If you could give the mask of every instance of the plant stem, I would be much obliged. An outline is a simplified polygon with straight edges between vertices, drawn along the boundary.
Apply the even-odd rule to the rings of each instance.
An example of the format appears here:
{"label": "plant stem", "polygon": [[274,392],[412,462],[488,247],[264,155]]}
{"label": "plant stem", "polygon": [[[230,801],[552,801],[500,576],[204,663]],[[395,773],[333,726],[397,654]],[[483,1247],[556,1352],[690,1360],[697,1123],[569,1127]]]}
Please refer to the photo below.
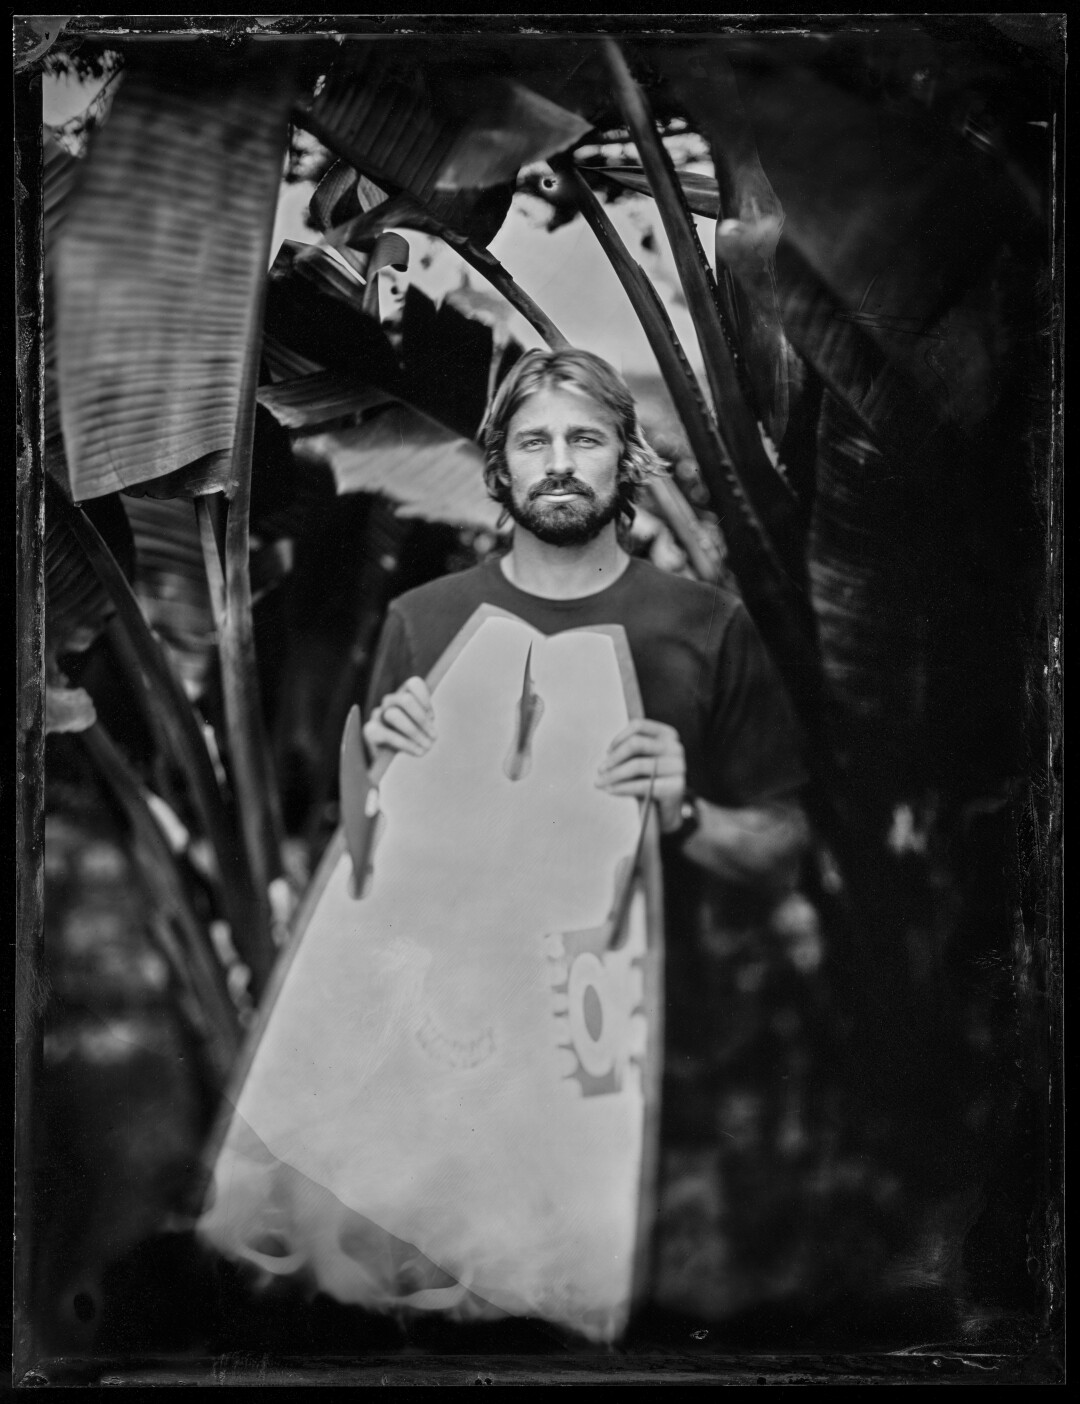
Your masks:
{"label": "plant stem", "polygon": [[212,614],[219,639],[223,631],[226,611],[226,599],[225,582],[209,496],[204,494],[194,497],[194,508],[207,580]]}
{"label": "plant stem", "polygon": [[[283,873],[280,801],[263,718],[255,644],[249,566],[252,457],[266,280],[263,276],[249,303],[245,341],[244,367],[232,455],[231,481],[232,487],[225,526],[224,609],[219,625],[219,651],[229,756],[241,829],[254,885],[260,928],[260,988],[273,956],[270,884]],[[267,198],[257,267],[267,268],[275,213],[275,199]],[[203,540],[212,600],[220,585],[216,542]],[[282,122],[281,153],[287,140],[287,123]]]}
{"label": "plant stem", "polygon": [[569,348],[570,342],[549,317],[517,283],[501,263],[485,249],[444,225],[441,234],[444,240],[457,250],[461,257],[486,278],[506,299],[512,306],[522,314],[553,350]]}
{"label": "plant stem", "polygon": [[686,499],[670,477],[659,475],[649,478],[646,487],[651,494],[657,515],[661,518],[686,554],[690,564],[699,579],[709,582],[716,580],[718,564],[703,547],[698,535],[698,520]]}
{"label": "plant stem", "polygon": [[[633,78],[618,42],[605,38],[602,47],[621,108],[631,130],[668,237],[701,350],[721,436],[735,465],[753,480],[758,511],[782,547],[791,534],[795,505],[794,496],[766,454],[757,425],[745,399],[717,303],[716,285],[668,151],[660,139],[646,96]],[[788,570],[798,568],[792,551],[786,551]]]}

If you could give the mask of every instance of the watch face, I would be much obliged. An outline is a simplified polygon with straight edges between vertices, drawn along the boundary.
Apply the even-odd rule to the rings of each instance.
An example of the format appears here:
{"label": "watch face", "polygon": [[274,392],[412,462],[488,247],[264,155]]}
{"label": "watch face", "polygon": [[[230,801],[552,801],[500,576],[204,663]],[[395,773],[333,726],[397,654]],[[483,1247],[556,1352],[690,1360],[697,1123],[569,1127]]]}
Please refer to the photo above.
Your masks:
{"label": "watch face", "polygon": [[680,824],[677,834],[684,839],[688,837],[700,826],[700,813],[696,801],[692,799],[683,800],[680,815]]}

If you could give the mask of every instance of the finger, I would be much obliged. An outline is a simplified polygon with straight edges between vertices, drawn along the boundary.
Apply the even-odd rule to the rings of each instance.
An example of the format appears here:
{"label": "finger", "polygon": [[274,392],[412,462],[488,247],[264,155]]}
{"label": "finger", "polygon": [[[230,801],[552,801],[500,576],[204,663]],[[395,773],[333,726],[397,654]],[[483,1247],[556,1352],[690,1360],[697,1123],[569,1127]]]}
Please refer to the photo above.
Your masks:
{"label": "finger", "polygon": [[434,737],[434,714],[429,702],[422,701],[413,691],[404,688],[386,698],[380,709],[381,715],[385,718],[391,708],[398,708],[403,712],[423,731]]}
{"label": "finger", "polygon": [[674,800],[682,795],[684,788],[680,785],[670,785],[666,782],[664,787],[654,786],[651,780],[641,779],[626,780],[613,785],[604,785],[600,787],[604,793],[617,797],[628,796],[636,798],[650,798],[659,804]]}
{"label": "finger", "polygon": [[432,697],[429,689],[424,679],[418,676],[413,676],[406,680],[401,690],[406,691],[415,698],[425,708],[433,713]]}
{"label": "finger", "polygon": [[683,749],[676,734],[665,735],[639,734],[625,738],[607,753],[601,763],[601,770],[609,770],[634,757],[651,757],[658,762],[669,757],[677,757],[681,760],[683,756]]}
{"label": "finger", "polygon": [[627,780],[645,779],[650,780],[655,777],[657,786],[667,784],[674,780],[682,781],[685,774],[684,766],[675,758],[662,758],[658,760],[647,757],[631,757],[617,766],[598,774],[597,783],[606,789]]}
{"label": "finger", "polygon": [[677,736],[675,729],[666,724],[646,718],[635,718],[614,737],[609,748],[613,749],[617,745],[634,736],[656,736],[662,734],[668,734],[674,737]]}
{"label": "finger", "polygon": [[364,736],[372,751],[387,750],[409,754],[418,757],[425,755],[431,745],[421,745],[398,732],[393,731],[376,721],[371,721],[364,730]]}
{"label": "finger", "polygon": [[403,706],[394,703],[381,709],[377,720],[387,731],[396,732],[421,745],[426,749],[432,744],[433,736],[405,710]]}
{"label": "finger", "polygon": [[663,723],[641,718],[632,721],[615,736],[609,746],[610,751],[636,737],[653,739],[666,738],[672,742],[678,741],[678,734],[675,728]]}

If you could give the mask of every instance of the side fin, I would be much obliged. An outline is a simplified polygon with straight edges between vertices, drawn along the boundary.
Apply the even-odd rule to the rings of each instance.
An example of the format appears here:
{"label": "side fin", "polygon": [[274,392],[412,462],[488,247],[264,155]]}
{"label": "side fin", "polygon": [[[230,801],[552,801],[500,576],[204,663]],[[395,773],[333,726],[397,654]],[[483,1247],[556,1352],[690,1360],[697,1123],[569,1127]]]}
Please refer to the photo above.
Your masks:
{"label": "side fin", "polygon": [[349,712],[342,739],[339,766],[339,785],[342,824],[347,847],[353,866],[351,893],[356,900],[362,896],[368,875],[379,810],[379,792],[371,777],[362,741],[360,710],[355,704]]}

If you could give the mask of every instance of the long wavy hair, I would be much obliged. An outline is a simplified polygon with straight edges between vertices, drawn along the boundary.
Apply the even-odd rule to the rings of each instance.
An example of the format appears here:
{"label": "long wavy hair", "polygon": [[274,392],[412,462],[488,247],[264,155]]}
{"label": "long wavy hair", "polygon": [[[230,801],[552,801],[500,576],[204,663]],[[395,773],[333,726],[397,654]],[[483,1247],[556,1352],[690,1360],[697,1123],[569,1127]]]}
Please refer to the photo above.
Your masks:
{"label": "long wavy hair", "polygon": [[510,499],[511,491],[505,453],[506,437],[512,419],[528,398],[542,389],[568,387],[591,398],[614,418],[622,444],[617,477],[617,520],[626,527],[634,520],[636,490],[648,477],[663,472],[663,464],[643,437],[632,395],[623,380],[609,363],[591,352],[570,348],[555,351],[529,350],[510,369],[496,394],[480,431],[480,441],[485,453],[484,479],[490,496],[505,508]]}

